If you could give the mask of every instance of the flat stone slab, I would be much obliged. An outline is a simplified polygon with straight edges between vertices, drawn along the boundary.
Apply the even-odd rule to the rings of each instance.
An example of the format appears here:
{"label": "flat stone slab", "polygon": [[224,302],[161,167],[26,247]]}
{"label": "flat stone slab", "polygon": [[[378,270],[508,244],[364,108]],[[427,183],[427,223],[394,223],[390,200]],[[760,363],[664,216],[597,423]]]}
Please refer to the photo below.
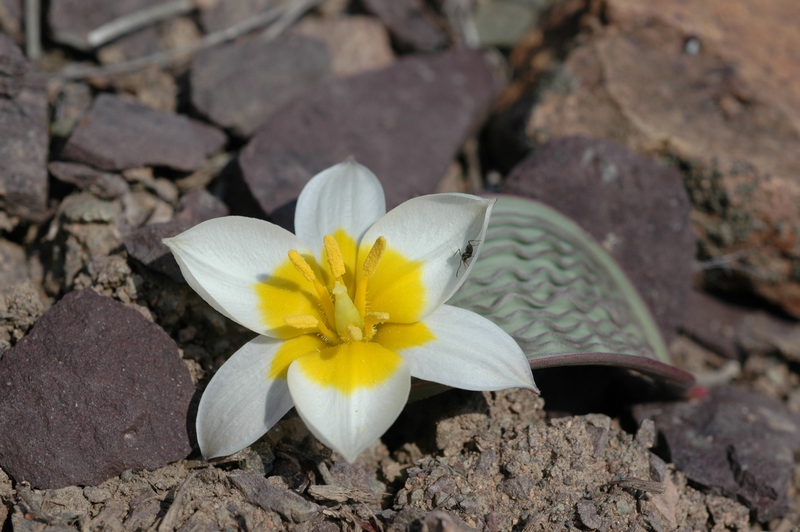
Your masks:
{"label": "flat stone slab", "polygon": [[497,91],[498,86],[487,64],[479,53],[471,51],[457,51],[434,56],[416,56],[405,58],[384,69],[329,82],[292,101],[270,117],[240,154],[239,163],[250,192],[267,214],[295,200],[305,183],[318,172],[351,156],[374,172],[382,182],[390,208],[414,196],[432,193],[464,141]]}
{"label": "flat stone slab", "polygon": [[259,38],[236,42],[223,46],[211,48],[197,55],[193,61],[191,71],[192,101],[195,107],[217,125],[231,129],[236,135],[248,137],[275,111],[291,99],[331,76],[330,60],[326,45],[318,40],[295,35],[285,35],[269,42]]}
{"label": "flat stone slab", "polygon": [[147,320],[135,310],[88,289],[69,293],[41,317],[28,334],[0,358],[0,381],[3,385],[0,401],[0,466],[17,481],[29,481],[33,487],[45,489],[76,485],[95,485],[128,469],[154,469],[183,458],[191,451],[188,414],[190,402],[195,391],[187,368],[179,356],[177,345],[159,326]]}
{"label": "flat stone slab", "polygon": [[90,165],[103,170],[114,171],[145,166],[164,166],[183,171],[195,170],[201,167],[208,156],[221,148],[227,140],[223,132],[214,127],[181,115],[154,110],[119,96],[103,93],[97,97],[87,115],[75,129],[69,138],[61,154],[62,158]]}
{"label": "flat stone slab", "polygon": [[689,222],[690,204],[680,175],[676,170],[657,163],[654,159],[641,156],[614,142],[577,136],[555,139],[542,145],[528,158],[514,168],[503,186],[503,192],[538,199],[571,217],[617,259],[651,310],[668,345],[681,325],[692,282],[695,239]]}
{"label": "flat stone slab", "polygon": [[672,462],[692,481],[708,487],[720,489],[727,496],[737,498],[757,513],[757,519],[763,523],[782,516],[790,509],[787,492],[794,466],[794,451],[800,444],[800,416],[772,398],[735,387],[725,387],[712,390],[710,396],[702,401],[669,404],[655,403],[636,406],[633,412],[638,421],[652,417],[658,431],[664,436]]}

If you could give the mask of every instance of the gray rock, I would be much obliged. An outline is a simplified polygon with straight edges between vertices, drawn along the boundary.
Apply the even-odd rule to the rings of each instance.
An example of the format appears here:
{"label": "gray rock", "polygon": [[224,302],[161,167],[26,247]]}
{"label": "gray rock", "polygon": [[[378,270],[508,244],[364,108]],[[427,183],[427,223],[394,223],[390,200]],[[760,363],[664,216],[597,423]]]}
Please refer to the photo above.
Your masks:
{"label": "gray rock", "polygon": [[241,22],[274,6],[276,0],[227,0],[218,2],[205,2],[201,5],[200,16],[200,22],[206,32],[209,33],[225,29],[237,23]]}
{"label": "gray rock", "polygon": [[0,101],[0,186],[0,209],[12,216],[17,216],[24,220],[35,222],[43,221],[47,207],[48,186],[46,165],[49,139],[48,134],[48,110],[47,97],[43,87],[36,86],[26,80],[27,64],[16,45],[5,35],[0,34]]}
{"label": "gray rock", "polygon": [[133,13],[137,11],[163,3],[163,0],[117,0],[110,2],[103,0],[52,0],[50,4],[48,16],[49,25],[52,31],[51,36],[57,42],[69,45],[82,50],[92,49],[88,38],[91,31],[119,17]]}
{"label": "gray rock", "polygon": [[104,93],[96,98],[88,114],[69,137],[62,153],[63,158],[111,171],[147,166],[165,166],[184,171],[196,170],[202,166],[207,156],[221,148],[226,142],[225,134],[213,127],[181,115],[154,110],[124,98]]}
{"label": "gray rock", "polygon": [[79,189],[92,194],[102,199],[115,199],[129,191],[130,187],[123,177],[118,174],[100,171],[82,164],[59,161],[55,161],[48,164],[48,171],[60,181],[74,185]]}
{"label": "gray rock", "polygon": [[444,48],[447,43],[447,36],[443,29],[435,22],[431,14],[427,12],[420,0],[363,0],[364,7],[383,22],[400,45],[408,49],[426,52],[436,51]]}
{"label": "gray rock", "polygon": [[0,381],[4,386],[0,398],[0,464],[17,481],[29,481],[33,487],[48,489],[72,485],[95,485],[128,469],[154,469],[184,457],[191,451],[188,414],[190,402],[195,391],[187,368],[178,356],[177,346],[160,327],[149,321],[136,311],[89,289],[68,294],[41,317],[31,331],[0,359]]}
{"label": "gray rock", "polygon": [[291,99],[331,76],[330,59],[326,46],[322,42],[296,35],[286,35],[270,42],[259,39],[247,40],[209,49],[197,55],[192,64],[191,75],[192,101],[196,108],[210,118],[215,124],[230,129],[238,135],[246,137],[250,135],[275,111]]}
{"label": "gray rock", "polygon": [[390,208],[412,197],[433,192],[465,139],[474,127],[498,89],[492,73],[480,54],[472,51],[457,51],[434,56],[416,56],[403,59],[387,68],[327,83],[294,100],[271,116],[240,154],[239,161],[246,184],[261,208],[269,214],[293,201],[307,181],[316,173],[351,156],[372,170],[383,183]]}
{"label": "gray rock", "polygon": [[698,402],[665,404],[655,403],[636,406],[633,413],[638,420],[652,417],[658,430],[664,437],[672,462],[692,481],[711,488],[720,489],[725,495],[737,498],[756,512],[759,521],[766,522],[784,515],[789,509],[787,490],[792,477],[795,450],[800,444],[800,416],[772,398],[736,387],[714,388],[707,399]]}
{"label": "gray rock", "polygon": [[25,78],[29,70],[30,65],[20,49],[11,38],[4,34],[0,33],[0,96],[13,98],[19,94],[23,87],[25,82]]}
{"label": "gray rock", "polygon": [[0,289],[5,290],[14,285],[19,284],[29,279],[26,254],[25,249],[13,242],[0,238]]}
{"label": "gray rock", "polygon": [[690,204],[679,172],[640,155],[614,142],[578,136],[556,139],[543,144],[529,157],[514,168],[503,186],[503,192],[530,197],[548,204],[572,218],[599,242],[618,261],[648,305],[668,344],[674,338],[687,305],[692,280],[695,243],[689,220]]}

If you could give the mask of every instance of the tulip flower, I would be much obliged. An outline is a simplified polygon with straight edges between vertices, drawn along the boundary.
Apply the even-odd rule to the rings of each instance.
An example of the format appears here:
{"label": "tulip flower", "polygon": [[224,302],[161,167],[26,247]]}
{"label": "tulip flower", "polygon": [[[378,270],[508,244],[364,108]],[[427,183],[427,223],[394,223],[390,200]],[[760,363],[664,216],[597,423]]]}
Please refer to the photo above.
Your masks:
{"label": "tulip flower", "polygon": [[[351,462],[381,436],[397,418],[409,398],[411,376],[467,390],[495,390],[519,386],[536,391],[528,360],[514,340],[494,323],[470,311],[444,304],[464,281],[480,250],[494,201],[465,194],[436,194],[414,198],[386,213],[384,194],[376,175],[351,159],[326,170],[312,178],[297,198],[295,234],[266,221],[232,216],[208,220],[164,242],[174,255],[188,284],[217,311],[260,335],[234,353],[212,378],[200,401],[196,424],[200,450],[207,459],[232,454],[255,442],[294,406],[314,436]],[[471,245],[472,257],[461,258],[467,245]]]}

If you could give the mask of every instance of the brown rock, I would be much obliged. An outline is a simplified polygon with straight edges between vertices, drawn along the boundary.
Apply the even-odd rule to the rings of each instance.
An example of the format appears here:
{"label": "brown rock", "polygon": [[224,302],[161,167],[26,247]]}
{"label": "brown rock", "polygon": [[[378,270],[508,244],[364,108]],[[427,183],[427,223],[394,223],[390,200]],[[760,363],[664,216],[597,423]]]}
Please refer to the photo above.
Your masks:
{"label": "brown rock", "polygon": [[0,209],[10,215],[34,222],[41,221],[46,214],[48,189],[46,163],[49,146],[47,97],[43,88],[26,81],[27,63],[18,48],[7,36],[0,34],[0,99],[0,184]]}
{"label": "brown rock", "polygon": [[651,310],[667,342],[671,341],[681,324],[691,286],[695,243],[689,221],[690,205],[679,173],[652,160],[638,155],[616,143],[582,137],[568,137],[550,141],[542,145],[528,158],[514,168],[504,185],[503,192],[531,197],[547,203],[575,220],[618,260]]}
{"label": "brown rock", "polygon": [[330,82],[291,102],[270,117],[240,154],[239,162],[249,190],[265,212],[270,213],[294,200],[306,182],[316,173],[351,156],[372,170],[382,181],[390,208],[412,197],[433,192],[437,182],[444,174],[465,138],[473,128],[498,88],[490,70],[479,53],[459,50],[436,56],[406,58],[385,69]]}
{"label": "brown rock", "polygon": [[527,134],[539,141],[555,136],[579,133],[618,140],[637,151],[665,155],[682,164],[694,207],[693,218],[703,258],[729,261],[734,275],[719,275],[720,269],[707,270],[705,282],[719,290],[753,291],[780,305],[789,312],[800,316],[800,276],[795,265],[800,258],[797,240],[800,233],[800,181],[800,67],[799,46],[783,45],[800,39],[785,21],[800,18],[800,7],[790,0],[774,2],[758,16],[757,24],[749,14],[758,5],[750,0],[702,3],[657,1],[646,6],[626,0],[609,1],[609,31],[600,31],[573,50],[529,117]]}
{"label": "brown rock", "polygon": [[384,26],[375,17],[360,16],[356,15],[333,18],[319,18],[305,17],[292,29],[293,33],[320,40],[326,43],[331,57],[331,67],[334,75],[339,78],[385,67],[392,63],[395,58],[388,33]]}
{"label": "brown rock", "polygon": [[426,10],[420,0],[363,0],[364,7],[383,22],[401,46],[413,50],[425,52],[431,52],[439,50],[445,47],[447,43],[447,35]]}
{"label": "brown rock", "polygon": [[94,485],[127,469],[153,469],[184,457],[190,452],[188,409],[194,390],[187,368],[179,357],[177,347],[162,329],[134,310],[90,290],[69,293],[42,316],[28,335],[0,358],[0,380],[6,384],[0,400],[0,461],[4,469],[19,482],[25,480],[39,488],[54,488],[77,484]]}
{"label": "brown rock", "polygon": [[296,35],[285,35],[273,41],[258,39],[235,42],[224,46],[211,48],[197,55],[192,64],[191,74],[192,100],[195,107],[210,118],[215,124],[232,130],[238,135],[246,137],[251,135],[270,115],[293,98],[329,77],[330,73],[330,61],[326,46],[320,41]]}
{"label": "brown rock", "polygon": [[217,129],[181,115],[156,111],[120,97],[104,93],[98,96],[88,114],[71,135],[62,153],[63,158],[90,165],[105,170],[119,170],[144,166],[165,166],[184,171],[194,170],[202,166],[207,156],[221,148],[226,142],[226,136]]}
{"label": "brown rock", "polygon": [[637,419],[652,418],[666,441],[672,462],[692,481],[708,487],[720,489],[728,496],[738,498],[756,512],[758,520],[764,522],[785,514],[788,509],[787,489],[791,479],[794,450],[800,445],[800,416],[790,411],[785,405],[765,396],[733,387],[715,388],[707,399],[694,403],[650,404],[637,406],[633,411]]}

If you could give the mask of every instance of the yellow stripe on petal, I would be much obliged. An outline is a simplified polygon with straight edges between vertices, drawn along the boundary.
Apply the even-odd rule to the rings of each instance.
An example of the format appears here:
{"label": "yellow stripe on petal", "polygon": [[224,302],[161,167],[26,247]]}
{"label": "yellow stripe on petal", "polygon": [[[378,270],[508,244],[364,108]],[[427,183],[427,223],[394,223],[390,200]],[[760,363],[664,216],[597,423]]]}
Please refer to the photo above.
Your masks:
{"label": "yellow stripe on petal", "polygon": [[[304,332],[288,325],[283,321],[286,316],[309,315],[323,322],[325,318],[320,311],[320,301],[312,283],[307,280],[288,259],[273,271],[273,275],[263,281],[255,283],[253,287],[258,297],[258,306],[265,327],[281,338],[290,338]],[[305,255],[306,263],[315,265],[314,258]]]}
{"label": "yellow stripe on petal", "polygon": [[[425,306],[426,300],[426,291],[422,280],[423,268],[423,262],[409,260],[397,251],[391,248],[391,241],[383,253],[376,269],[368,281],[366,300],[366,312],[377,312],[388,313],[392,322],[411,323],[418,321]],[[370,247],[362,247],[361,252],[364,258],[370,250]]]}
{"label": "yellow stripe on petal", "polygon": [[384,383],[396,373],[404,360],[397,354],[374,342],[349,342],[304,355],[294,363],[307,379],[324,387],[332,387],[347,395],[358,389],[371,388]]}
{"label": "yellow stripe on petal", "polygon": [[385,323],[377,327],[377,332],[371,340],[394,352],[398,352],[404,349],[421,346],[436,339],[436,337],[430,329],[422,322],[410,324]]}
{"label": "yellow stripe on petal", "polygon": [[328,345],[322,339],[315,335],[306,334],[285,341],[276,352],[269,370],[267,377],[270,379],[286,379],[287,372],[290,364],[299,358],[314,352],[324,349]]}

